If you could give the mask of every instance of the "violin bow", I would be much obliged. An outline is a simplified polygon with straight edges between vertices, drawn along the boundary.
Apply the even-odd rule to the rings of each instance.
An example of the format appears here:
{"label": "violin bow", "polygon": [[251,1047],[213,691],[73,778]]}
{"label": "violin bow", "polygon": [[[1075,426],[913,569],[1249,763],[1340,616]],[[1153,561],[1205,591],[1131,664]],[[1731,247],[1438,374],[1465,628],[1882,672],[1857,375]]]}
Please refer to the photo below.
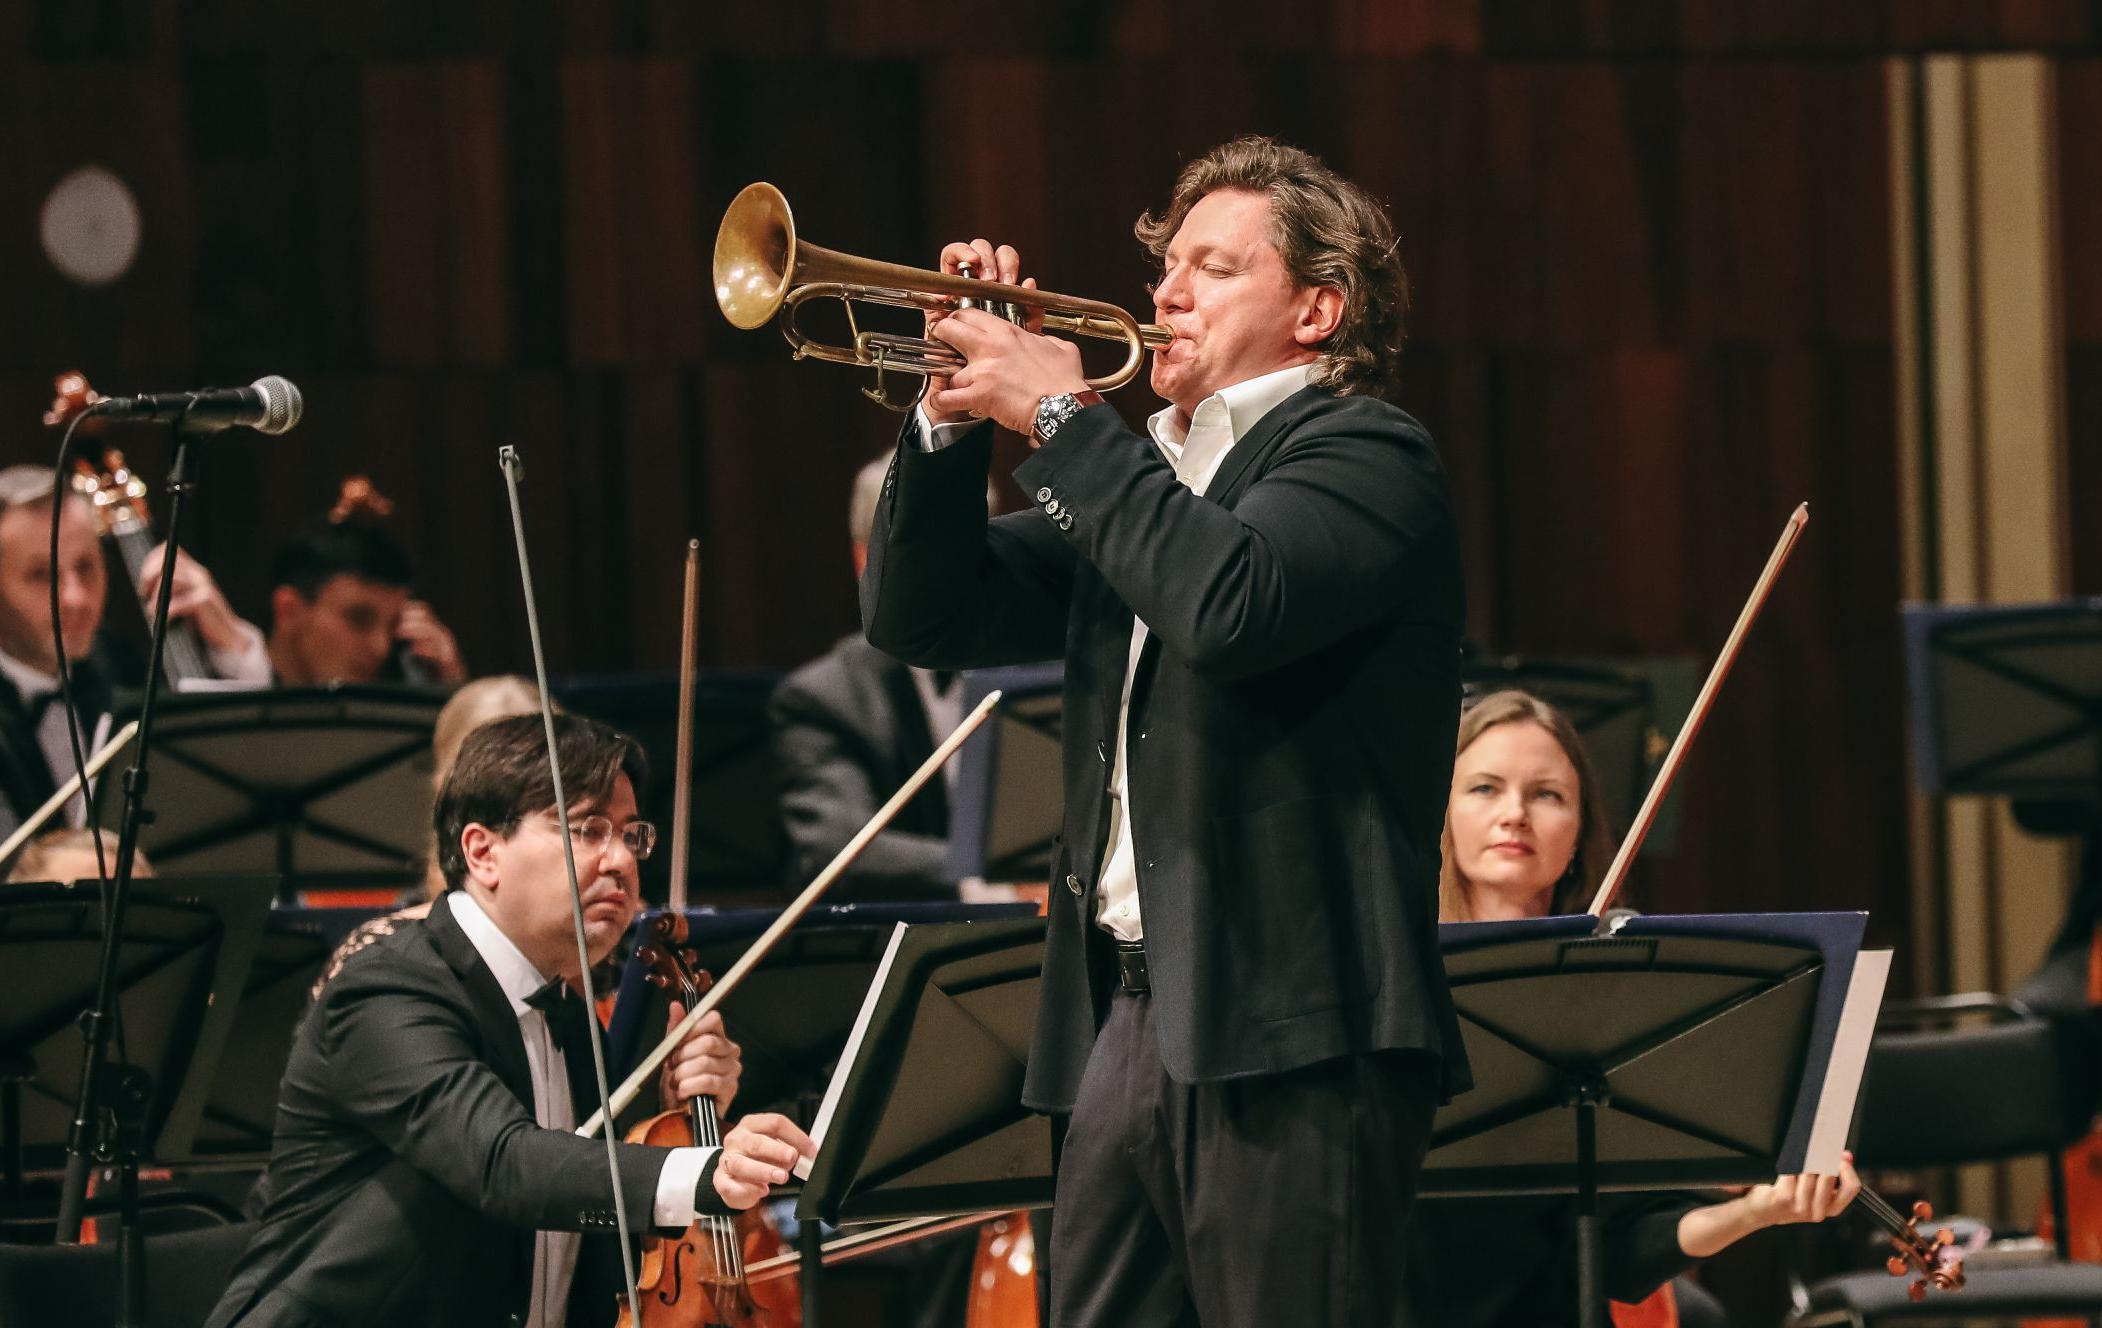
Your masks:
{"label": "violin bow", "polygon": [[[1014,1214],[1015,1210],[1007,1209],[937,1216],[911,1218],[840,1235],[822,1243],[820,1254],[821,1262],[829,1266],[936,1235],[981,1225],[989,1221]],[[801,1253],[792,1250],[754,1262],[747,1267],[747,1282],[757,1284],[791,1276],[799,1271]]]}
{"label": "violin bow", "polygon": [[1613,902],[1636,855],[1648,834],[1691,743],[1703,725],[1751,627],[1769,597],[1774,584],[1810,517],[1807,502],[1798,505],[1785,525],[1769,559],[1664,760],[1632,824],[1587,911],[1594,916],[1601,915]]}
{"label": "violin bow", "polygon": [[577,1133],[589,1138],[603,1128],[608,1114],[616,1116],[632,1102],[676,1046],[729,994],[836,881],[976,730],[986,722],[1003,694],[996,690],[987,695],[844,847],[829,864],[721,976],[691,1010],[639,1064],[611,1096],[610,1103],[577,1128]]}
{"label": "violin bow", "polygon": [[700,546],[698,539],[688,540],[683,592],[681,660],[677,711],[676,760],[670,871],[669,908],[682,913],[688,907],[688,883],[692,812],[692,750],[697,673]]}

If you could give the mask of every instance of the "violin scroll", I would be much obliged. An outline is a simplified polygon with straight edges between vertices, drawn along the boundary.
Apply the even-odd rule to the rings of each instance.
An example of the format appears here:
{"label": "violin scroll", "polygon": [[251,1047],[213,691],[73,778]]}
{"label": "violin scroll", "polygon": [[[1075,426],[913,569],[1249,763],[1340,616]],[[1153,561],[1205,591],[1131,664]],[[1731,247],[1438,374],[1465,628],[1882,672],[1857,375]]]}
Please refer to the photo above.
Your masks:
{"label": "violin scroll", "polygon": [[1931,1240],[1920,1236],[1919,1224],[1933,1220],[1933,1208],[1924,1200],[1913,1203],[1910,1216],[1891,1224],[1888,1236],[1894,1251],[1885,1263],[1891,1276],[1915,1278],[1907,1292],[1911,1301],[1923,1301],[1929,1288],[1946,1292],[1960,1291],[1965,1282],[1962,1260],[1953,1250],[1954,1233],[1947,1227],[1939,1228]]}
{"label": "violin scroll", "polygon": [[649,968],[644,978],[653,987],[679,991],[684,1002],[690,1005],[695,998],[705,993],[713,983],[712,975],[698,968],[698,952],[685,944],[688,937],[687,918],[677,911],[666,911],[658,915],[650,925],[648,939],[638,947],[637,956]]}
{"label": "violin scroll", "polygon": [[[54,380],[54,401],[43,417],[43,422],[47,427],[61,428],[105,398],[94,390],[83,372],[75,370],[58,374]],[[90,432],[94,432],[99,419],[82,426]]]}

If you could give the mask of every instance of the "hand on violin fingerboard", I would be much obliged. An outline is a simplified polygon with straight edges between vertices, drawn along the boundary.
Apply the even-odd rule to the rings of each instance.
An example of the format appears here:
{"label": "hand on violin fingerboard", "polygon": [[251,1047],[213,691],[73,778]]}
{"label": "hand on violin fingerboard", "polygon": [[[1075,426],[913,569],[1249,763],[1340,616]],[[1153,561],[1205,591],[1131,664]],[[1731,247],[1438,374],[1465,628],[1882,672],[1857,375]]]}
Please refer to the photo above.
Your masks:
{"label": "hand on violin fingerboard", "polygon": [[[727,1113],[737,1091],[741,1074],[741,1047],[729,1039],[719,1011],[710,1011],[665,1062],[659,1081],[660,1101],[666,1110],[682,1106],[688,1101],[705,1093],[713,1098],[719,1111]],[[676,999],[670,1003],[668,1029],[675,1026],[685,1017],[686,1007]]]}

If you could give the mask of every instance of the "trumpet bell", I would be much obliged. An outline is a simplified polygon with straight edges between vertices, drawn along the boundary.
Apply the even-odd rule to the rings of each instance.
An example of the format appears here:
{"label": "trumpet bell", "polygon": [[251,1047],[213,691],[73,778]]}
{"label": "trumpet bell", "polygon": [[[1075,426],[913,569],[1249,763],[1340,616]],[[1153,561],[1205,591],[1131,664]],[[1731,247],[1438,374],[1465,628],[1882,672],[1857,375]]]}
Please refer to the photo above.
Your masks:
{"label": "trumpet bell", "polygon": [[757,181],[739,192],[724,215],[716,239],[713,264],[717,300],[728,321],[741,330],[758,330],[772,320],[790,294],[795,271],[797,246],[792,213],[784,194],[772,184]]}

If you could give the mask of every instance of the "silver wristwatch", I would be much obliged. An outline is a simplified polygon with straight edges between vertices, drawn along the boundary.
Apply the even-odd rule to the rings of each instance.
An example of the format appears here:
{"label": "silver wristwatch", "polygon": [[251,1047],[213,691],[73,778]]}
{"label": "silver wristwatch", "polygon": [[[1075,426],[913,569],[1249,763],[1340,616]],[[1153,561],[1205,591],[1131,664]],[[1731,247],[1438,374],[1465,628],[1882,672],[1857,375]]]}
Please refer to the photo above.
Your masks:
{"label": "silver wristwatch", "polygon": [[1099,403],[1103,398],[1099,392],[1086,391],[1081,393],[1065,393],[1044,396],[1040,399],[1035,413],[1032,435],[1038,443],[1048,442],[1069,419],[1087,406]]}

